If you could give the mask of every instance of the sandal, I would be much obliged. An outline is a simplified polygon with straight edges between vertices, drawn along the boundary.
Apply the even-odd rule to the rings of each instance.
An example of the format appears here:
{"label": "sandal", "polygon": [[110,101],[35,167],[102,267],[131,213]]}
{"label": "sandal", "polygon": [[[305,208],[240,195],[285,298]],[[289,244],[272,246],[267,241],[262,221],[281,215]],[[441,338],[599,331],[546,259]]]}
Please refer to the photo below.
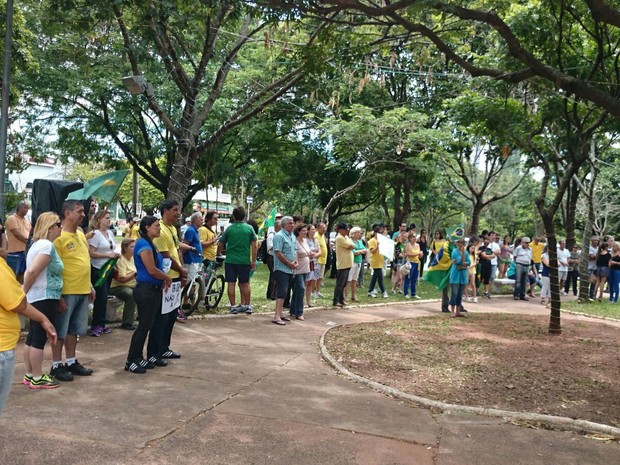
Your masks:
{"label": "sandal", "polygon": [[306,319],[302,316],[299,316],[295,318],[298,320],[303,321]]}
{"label": "sandal", "polygon": [[289,317],[283,316],[281,317],[281,321],[288,322],[292,321],[291,320]]}
{"label": "sandal", "polygon": [[282,326],[286,325],[286,323],[284,321],[280,320],[272,320],[271,322],[274,324]]}

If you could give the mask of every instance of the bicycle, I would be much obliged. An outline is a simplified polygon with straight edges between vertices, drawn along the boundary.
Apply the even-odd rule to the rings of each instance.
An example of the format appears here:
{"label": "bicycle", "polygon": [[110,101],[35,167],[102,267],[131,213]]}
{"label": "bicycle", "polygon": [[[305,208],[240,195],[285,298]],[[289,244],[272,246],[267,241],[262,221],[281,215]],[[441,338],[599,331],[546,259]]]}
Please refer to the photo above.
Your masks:
{"label": "bicycle", "polygon": [[[216,308],[221,300],[224,292],[225,280],[222,274],[216,271],[221,268],[225,258],[224,256],[218,256],[215,261],[205,261],[201,264],[201,268],[194,278],[185,285],[181,297],[183,302],[187,301],[188,305],[183,308],[183,312],[187,316],[191,315],[198,307],[200,303],[204,301],[204,305],[208,311]],[[208,263],[205,269],[205,262]]]}

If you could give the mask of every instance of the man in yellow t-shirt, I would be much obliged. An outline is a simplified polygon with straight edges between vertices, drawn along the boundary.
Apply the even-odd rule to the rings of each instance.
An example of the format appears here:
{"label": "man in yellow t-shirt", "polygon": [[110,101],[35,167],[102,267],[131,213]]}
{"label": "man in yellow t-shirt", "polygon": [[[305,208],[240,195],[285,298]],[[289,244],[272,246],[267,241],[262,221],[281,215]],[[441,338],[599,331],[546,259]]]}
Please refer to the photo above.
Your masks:
{"label": "man in yellow t-shirt", "polygon": [[123,233],[123,237],[136,240],[139,238],[139,218],[135,217],[130,220],[128,225],[124,228]]}
{"label": "man in yellow t-shirt", "polygon": [[[83,376],[89,376],[94,371],[81,365],[76,358],[77,337],[86,334],[88,326],[89,303],[95,299],[95,291],[91,285],[91,268],[89,247],[85,236],[79,227],[85,216],[84,206],[79,200],[68,200],[63,203],[62,209],[64,218],[62,234],[53,242],[58,254],[64,265],[63,276],[63,289],[60,303],[62,310],[58,315],[56,321],[58,336],[58,342],[52,345],[53,364],[50,374],[60,381],[72,381],[74,375]],[[62,351],[63,345],[65,349],[66,363],[62,364]]]}
{"label": "man in yellow t-shirt", "polygon": [[355,246],[353,242],[348,235],[349,228],[345,223],[341,222],[335,227],[337,234],[335,241],[336,263],[337,273],[336,282],[334,290],[333,305],[342,307],[347,304],[344,300],[344,290],[346,286],[350,268],[353,266],[353,250]]}
{"label": "man in yellow t-shirt", "polygon": [[40,323],[52,344],[56,343],[56,331],[54,327],[46,317],[31,305],[27,303],[26,296],[12,271],[4,259],[0,257],[0,281],[2,285],[2,292],[0,292],[0,416],[4,408],[11,386],[14,369],[15,349],[19,338],[21,326],[18,313]]}
{"label": "man in yellow t-shirt", "polygon": [[318,224],[316,232],[315,237],[319,245],[320,250],[321,254],[317,259],[318,269],[318,278],[316,281],[316,286],[315,288],[316,296],[320,298],[324,297],[320,292],[321,287],[323,283],[325,270],[328,257],[329,254],[327,244],[325,237],[326,227],[325,223],[322,222]]}
{"label": "man in yellow t-shirt", "polygon": [[532,250],[532,260],[539,274],[541,272],[542,256],[543,249],[545,244],[541,240],[541,235],[535,235],[534,239],[530,245],[530,249]]}
{"label": "man in yellow t-shirt", "polygon": [[199,237],[203,250],[203,258],[211,262],[216,260],[217,250],[217,243],[218,239],[216,233],[213,232],[213,228],[217,225],[218,217],[217,213],[214,211],[208,211],[204,218],[204,225],[198,229]]}
{"label": "man in yellow t-shirt", "polygon": [[[182,282],[187,278],[187,270],[182,265],[179,255],[179,247],[190,250],[190,246],[179,242],[178,233],[175,225],[181,216],[181,209],[179,204],[176,200],[167,199],[162,202],[159,209],[162,216],[160,223],[161,227],[160,236],[152,241],[164,258],[164,262],[169,261],[169,268],[167,272],[173,282]],[[151,330],[147,347],[148,360],[158,366],[163,366],[167,364],[164,359],[177,359],[181,356],[170,349],[172,331],[177,317],[184,317],[177,308],[166,314],[158,312]],[[168,266],[164,264],[164,269]]]}
{"label": "man in yellow t-shirt", "polygon": [[384,256],[379,251],[378,235],[380,234],[381,228],[380,226],[375,226],[372,237],[368,242],[368,249],[370,253],[370,266],[372,270],[372,275],[367,295],[376,299],[377,295],[374,290],[375,284],[378,284],[384,298],[389,297],[384,286],[383,276]]}

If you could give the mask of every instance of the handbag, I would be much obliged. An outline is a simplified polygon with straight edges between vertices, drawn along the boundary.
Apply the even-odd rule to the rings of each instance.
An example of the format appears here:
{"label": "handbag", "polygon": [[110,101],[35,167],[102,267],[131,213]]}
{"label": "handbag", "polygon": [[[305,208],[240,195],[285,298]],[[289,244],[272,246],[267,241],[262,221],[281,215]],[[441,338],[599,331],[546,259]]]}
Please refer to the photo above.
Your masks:
{"label": "handbag", "polygon": [[310,268],[309,266],[310,271],[314,271],[315,269],[315,264],[313,259],[310,259]]}
{"label": "handbag", "polygon": [[409,274],[412,266],[410,262],[406,261],[403,265],[400,266],[399,271],[401,275],[405,276]]}

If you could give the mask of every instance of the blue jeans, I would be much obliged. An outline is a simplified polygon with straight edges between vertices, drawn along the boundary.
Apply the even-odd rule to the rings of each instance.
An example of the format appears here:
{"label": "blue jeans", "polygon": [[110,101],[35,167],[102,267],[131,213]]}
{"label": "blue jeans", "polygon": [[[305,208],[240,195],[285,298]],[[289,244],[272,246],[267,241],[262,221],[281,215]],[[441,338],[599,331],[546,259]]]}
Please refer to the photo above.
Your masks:
{"label": "blue jeans", "polygon": [[[411,262],[411,268],[409,274],[405,276],[404,283],[404,296],[408,295],[408,290],[410,287],[411,291],[410,295],[413,297],[417,295],[417,283],[419,271],[419,267],[418,263]],[[394,271],[398,272],[397,270]]]}
{"label": "blue jeans", "polygon": [[304,306],[305,290],[305,280],[306,274],[298,274],[293,276],[293,284],[292,295],[290,304],[289,313],[293,316],[298,317],[303,315]]}
{"label": "blue jeans", "polygon": [[382,268],[378,268],[374,269],[373,267],[372,271],[372,275],[371,280],[368,291],[370,293],[374,291],[375,284],[379,283],[378,284],[381,291],[384,294],[385,290],[383,278],[383,272]]}
{"label": "blue jeans", "polygon": [[619,295],[620,287],[620,268],[615,266],[610,268],[610,271],[608,276],[610,295],[610,299],[609,297],[610,302],[617,303]]}
{"label": "blue jeans", "polygon": [[462,297],[467,284],[451,283],[450,285],[451,291],[451,295],[449,305],[451,306],[462,307]]}
{"label": "blue jeans", "polygon": [[6,351],[0,352],[0,415],[1,415],[10,391],[14,370],[14,364],[15,350],[10,350]]}
{"label": "blue jeans", "polygon": [[524,298],[528,283],[528,275],[529,265],[524,265],[517,263],[515,265],[516,270],[515,277],[515,286],[513,296],[515,297]]}

